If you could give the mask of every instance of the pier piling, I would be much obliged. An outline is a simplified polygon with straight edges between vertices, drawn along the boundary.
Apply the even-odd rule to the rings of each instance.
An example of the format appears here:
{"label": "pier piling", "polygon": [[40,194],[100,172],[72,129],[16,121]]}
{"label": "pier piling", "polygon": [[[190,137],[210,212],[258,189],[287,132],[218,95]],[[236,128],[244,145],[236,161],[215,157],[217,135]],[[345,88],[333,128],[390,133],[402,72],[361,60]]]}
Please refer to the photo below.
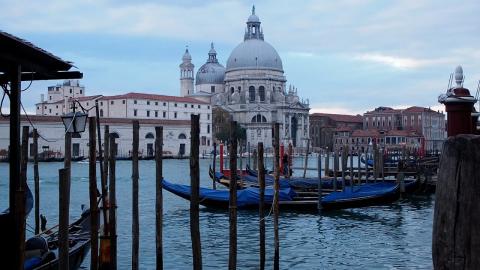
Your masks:
{"label": "pier piling", "polygon": [[117,232],[116,219],[116,177],[116,145],[115,138],[113,134],[109,134],[109,143],[107,147],[109,148],[109,205],[110,203],[109,212],[109,226],[110,248],[110,264],[111,270],[117,270]]}
{"label": "pier piling", "polygon": [[68,232],[69,224],[69,219],[70,185],[70,178],[69,180],[70,172],[69,174],[70,166],[59,170],[59,213],[58,246],[58,257],[59,262],[58,269],[61,270],[69,270],[69,230]]}
{"label": "pier piling", "polygon": [[33,165],[34,173],[34,182],[35,204],[35,234],[39,234],[40,232],[40,194],[39,177],[38,156],[38,133],[37,129],[33,129],[33,155],[34,167]]}
{"label": "pier piling", "polygon": [[339,158],[338,151],[336,150],[334,151],[334,155],[333,166],[334,164],[333,172],[334,176],[333,185],[333,190],[336,191],[337,191],[337,175],[339,164]]}
{"label": "pier piling", "polygon": [[326,148],[325,163],[325,167],[324,174],[326,177],[329,176],[330,168],[329,169],[330,159],[330,153],[328,147]]}
{"label": "pier piling", "polygon": [[444,144],[440,161],[436,193],[432,240],[432,251],[433,265],[435,269],[480,269],[480,235],[478,229],[480,222],[480,184],[480,174],[478,168],[480,161],[480,136],[470,135],[457,135],[449,138]]}
{"label": "pier piling", "polygon": [[322,199],[322,185],[321,168],[321,153],[320,151],[318,155],[317,164],[318,184],[318,206],[317,206],[319,213],[321,213],[322,207],[322,203],[321,205]]}
{"label": "pier piling", "polygon": [[[280,156],[279,145],[280,147],[279,140],[280,137],[279,132],[279,123],[275,123],[274,126],[274,186],[273,210],[274,214],[274,270],[279,270],[279,250],[280,246],[279,241],[279,189],[280,169],[279,162]],[[309,157],[306,155],[306,159]],[[306,162],[307,165],[307,159]]]}
{"label": "pier piling", "polygon": [[264,152],[263,143],[259,141],[258,146],[258,167],[259,191],[259,220],[260,242],[260,270],[265,270],[265,257],[266,253],[265,248],[265,217],[264,208],[265,186],[265,179],[264,156]]}
{"label": "pier piling", "polygon": [[193,269],[198,270],[202,269],[201,244],[200,236],[199,215],[199,183],[200,179],[199,168],[199,136],[200,132],[199,115],[195,115],[191,114],[191,138],[190,161],[190,171],[191,189],[190,212],[190,229],[192,246],[193,264]]}
{"label": "pier piling", "polygon": [[139,148],[139,121],[135,119],[132,123],[133,132],[132,155],[132,255],[132,270],[137,270],[139,266],[139,208],[138,204],[139,188],[139,166],[138,162]]}
{"label": "pier piling", "polygon": [[91,236],[90,250],[91,252],[90,269],[94,270],[98,268],[98,225],[97,188],[96,161],[96,141],[95,137],[96,133],[96,122],[94,117],[88,117],[89,131],[89,189],[90,209],[91,217],[90,221],[91,231]]}
{"label": "pier piling", "polygon": [[158,126],[160,127],[155,127],[155,152],[156,174],[156,205],[155,209],[156,215],[156,269],[159,270],[163,269],[163,126]]}
{"label": "pier piling", "polygon": [[237,132],[236,134],[237,126],[237,121],[230,121],[230,149],[229,153],[230,159],[230,172],[229,197],[229,270],[236,269],[237,259]]}
{"label": "pier piling", "polygon": [[217,148],[217,144],[215,141],[213,144],[213,159],[212,163],[213,173],[212,186],[215,191],[216,189],[216,162]]}

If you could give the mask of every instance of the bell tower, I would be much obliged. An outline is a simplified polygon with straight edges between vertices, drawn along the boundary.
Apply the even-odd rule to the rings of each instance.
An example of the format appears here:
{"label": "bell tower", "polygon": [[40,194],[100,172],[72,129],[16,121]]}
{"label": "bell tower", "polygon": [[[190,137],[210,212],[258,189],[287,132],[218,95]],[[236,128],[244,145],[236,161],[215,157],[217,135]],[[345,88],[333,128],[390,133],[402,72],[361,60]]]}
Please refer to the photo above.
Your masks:
{"label": "bell tower", "polygon": [[186,96],[194,93],[194,66],[191,61],[192,59],[187,47],[184,54],[182,58],[182,62],[179,66],[180,70],[180,95],[182,96]]}

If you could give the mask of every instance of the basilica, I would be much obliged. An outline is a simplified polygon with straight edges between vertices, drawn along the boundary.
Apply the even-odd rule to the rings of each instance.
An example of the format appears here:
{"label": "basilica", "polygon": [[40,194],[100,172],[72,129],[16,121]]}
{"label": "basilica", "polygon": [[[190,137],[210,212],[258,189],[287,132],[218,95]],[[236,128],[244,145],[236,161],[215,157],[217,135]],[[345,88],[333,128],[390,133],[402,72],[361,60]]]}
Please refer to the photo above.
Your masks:
{"label": "basilica", "polygon": [[247,20],[243,41],[233,49],[224,67],[217,58],[217,54],[212,43],[208,56],[207,62],[199,68],[194,79],[194,66],[192,62],[192,57],[187,49],[184,54],[180,66],[180,74],[181,96],[191,97],[211,103],[212,107],[221,109],[229,113],[247,132],[247,139],[253,146],[262,141],[266,147],[272,147],[272,123],[280,123],[280,138],[282,143],[286,145],[290,143],[297,147],[307,147],[309,131],[309,101],[299,99],[296,87],[287,86],[281,59],[275,48],[264,40],[264,34],[259,17],[255,13],[255,6]]}

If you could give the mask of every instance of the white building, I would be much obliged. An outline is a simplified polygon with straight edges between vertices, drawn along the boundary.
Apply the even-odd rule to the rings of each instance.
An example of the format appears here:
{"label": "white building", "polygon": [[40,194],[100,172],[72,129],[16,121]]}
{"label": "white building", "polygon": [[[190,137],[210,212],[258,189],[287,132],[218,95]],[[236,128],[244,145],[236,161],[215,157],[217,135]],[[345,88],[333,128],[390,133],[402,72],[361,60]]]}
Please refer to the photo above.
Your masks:
{"label": "white building", "polygon": [[[140,128],[139,133],[139,152],[142,157],[149,157],[154,155],[155,126],[164,126],[163,151],[164,156],[173,157],[189,155],[190,149],[190,121],[184,120],[167,120],[139,119]],[[64,149],[64,139],[65,129],[60,117],[54,116],[29,116],[29,118],[37,129],[37,132],[41,135],[38,139],[38,148],[39,154],[48,152],[50,157],[63,157]],[[117,157],[129,157],[131,152],[133,132],[132,125],[132,119],[118,118],[101,118],[101,128],[102,140],[105,125],[109,125],[109,131],[116,137],[117,151]],[[88,156],[89,151],[88,147],[89,137],[88,127],[86,127],[85,132],[72,136],[72,157]],[[0,153],[7,153],[9,142],[9,117],[0,117]],[[30,126],[30,136],[31,138],[33,129],[25,116],[22,116],[21,123],[22,126]],[[30,142],[29,156],[32,157],[31,147],[33,142],[30,138]]]}
{"label": "white building", "polygon": [[[74,105],[76,111],[88,110],[89,116],[95,116],[96,112],[94,106],[98,103],[99,115],[103,123],[110,125],[122,124],[121,133],[125,136],[120,136],[120,141],[130,137],[125,134],[131,134],[131,119],[141,119],[141,132],[147,132],[148,128],[144,130],[142,123],[148,124],[151,130],[155,126],[163,125],[165,130],[173,130],[168,134],[164,132],[164,143],[170,146],[173,155],[188,155],[190,150],[184,140],[190,141],[190,114],[200,115],[200,153],[210,153],[212,146],[212,109],[210,103],[190,97],[184,97],[139,93],[130,93],[112,96],[95,95],[86,97],[84,87],[80,85],[78,81],[65,81],[64,83],[48,88],[48,99],[41,102],[36,105],[36,116],[56,116],[60,122],[60,116],[73,110]],[[119,145],[119,154],[129,153],[131,146],[131,142]],[[53,118],[35,118],[41,121],[48,120],[50,124]],[[147,138],[141,138],[140,144],[146,144]],[[58,122],[61,126],[57,127],[63,129],[63,124]],[[183,128],[177,130],[179,126]],[[186,124],[188,128],[184,129]]]}
{"label": "white building", "polygon": [[193,76],[191,76],[194,67],[191,63],[192,58],[187,49],[184,55],[180,66],[181,74],[181,94],[187,96],[211,102],[212,106],[218,106],[229,112],[238,123],[247,130],[247,140],[254,145],[262,141],[266,147],[271,147],[272,137],[272,124],[276,122],[280,123],[281,134],[280,139],[285,144],[291,143],[297,147],[306,147],[309,131],[309,106],[308,101],[300,100],[295,87],[287,87],[281,58],[273,46],[264,41],[263,29],[260,27],[261,23],[253,7],[252,12],[247,21],[247,26],[244,36],[244,41],[234,48],[229,57],[225,68],[218,62],[213,44],[208,54],[208,60],[197,72],[195,85],[196,93],[190,94],[193,84]]}

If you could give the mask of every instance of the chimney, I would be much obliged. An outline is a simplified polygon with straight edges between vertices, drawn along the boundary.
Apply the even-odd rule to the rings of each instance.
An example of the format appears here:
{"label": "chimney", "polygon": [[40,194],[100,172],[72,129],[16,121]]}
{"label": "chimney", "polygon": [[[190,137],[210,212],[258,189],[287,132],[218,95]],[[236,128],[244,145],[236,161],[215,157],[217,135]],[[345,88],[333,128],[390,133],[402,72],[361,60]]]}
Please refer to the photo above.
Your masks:
{"label": "chimney", "polygon": [[41,103],[44,103],[44,94],[41,94]]}

